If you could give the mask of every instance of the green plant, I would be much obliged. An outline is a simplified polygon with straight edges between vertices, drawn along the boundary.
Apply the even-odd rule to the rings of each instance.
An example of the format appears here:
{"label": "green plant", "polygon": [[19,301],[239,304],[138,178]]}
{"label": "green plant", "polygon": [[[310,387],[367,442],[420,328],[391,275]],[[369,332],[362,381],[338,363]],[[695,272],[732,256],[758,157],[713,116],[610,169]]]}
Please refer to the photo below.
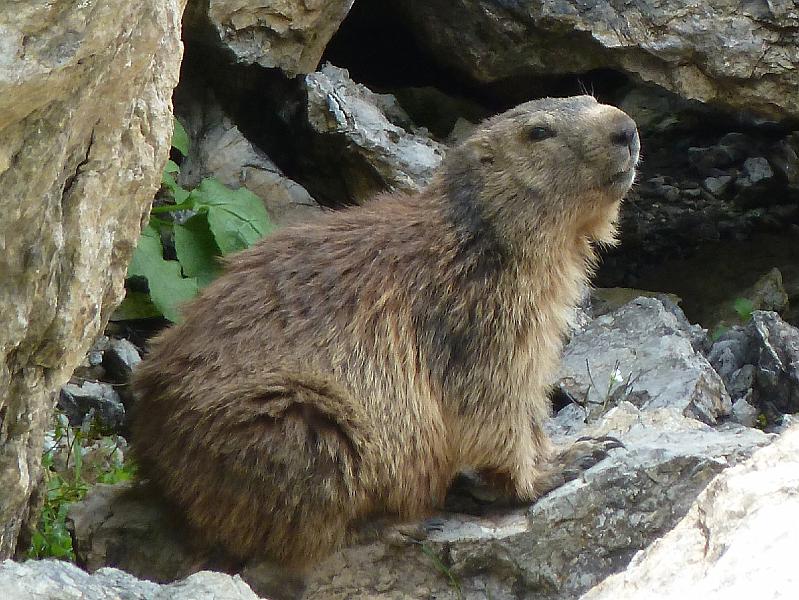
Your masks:
{"label": "green plant", "polygon": [[[43,558],[50,557],[71,560],[75,559],[71,536],[66,524],[67,511],[70,504],[82,500],[90,488],[92,480],[103,483],[115,483],[131,479],[135,473],[135,465],[128,461],[119,461],[115,446],[108,457],[107,465],[85,465],[84,453],[89,445],[97,440],[96,430],[93,426],[86,430],[76,427],[71,427],[63,414],[56,412],[54,416],[54,427],[52,444],[43,452],[42,463],[44,500],[38,523],[31,537],[31,545],[27,553],[30,558]],[[61,462],[56,460],[58,451]]]}
{"label": "green plant", "polygon": [[752,314],[755,308],[753,301],[747,298],[739,297],[733,301],[733,307],[740,320],[744,322],[748,321]]}
{"label": "green plant", "polygon": [[[178,184],[176,178],[180,171],[178,164],[169,159],[162,176],[162,196],[151,210],[150,222],[143,230],[128,270],[127,293],[114,318],[121,320],[162,316],[174,322],[180,319],[179,306],[196,295],[201,288],[211,282],[219,273],[219,257],[245,249],[274,229],[261,199],[244,188],[232,190],[213,178],[204,179],[195,189],[187,190]],[[188,156],[189,141],[183,126],[176,119],[171,146],[181,155]]]}

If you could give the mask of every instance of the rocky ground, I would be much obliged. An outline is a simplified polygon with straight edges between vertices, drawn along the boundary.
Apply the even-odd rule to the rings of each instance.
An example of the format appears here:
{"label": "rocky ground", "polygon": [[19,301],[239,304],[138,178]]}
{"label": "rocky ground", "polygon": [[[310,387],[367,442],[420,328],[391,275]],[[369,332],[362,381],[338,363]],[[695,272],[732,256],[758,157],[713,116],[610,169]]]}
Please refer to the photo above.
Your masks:
{"label": "rocky ground", "polygon": [[76,478],[75,443],[64,431],[81,431],[80,459],[90,490],[85,499],[71,506],[68,518],[77,563],[93,575],[56,560],[0,563],[0,588],[15,598],[448,598],[595,598],[719,596],[727,590],[749,590],[754,597],[790,597],[792,570],[781,561],[799,542],[795,513],[799,398],[799,197],[798,11],[788,3],[734,5],[675,2],[676,8],[641,0],[630,3],[435,1],[232,2],[189,2],[184,17],[185,56],[173,105],[192,143],[181,164],[180,183],[190,188],[209,175],[234,188],[242,185],[262,198],[276,225],[312,220],[322,211],[363,202],[383,190],[413,191],[423,187],[444,156],[480,119],[529,98],[588,92],[627,111],[639,125],[644,158],[640,175],[623,208],[621,245],[605,254],[593,291],[580,311],[555,382],[550,433],[563,445],[583,435],[613,435],[625,443],[600,464],[528,507],[502,510],[471,501],[469,512],[443,512],[428,539],[415,545],[380,542],[345,549],[317,568],[303,586],[269,565],[248,565],[238,576],[197,570],[215,565],[193,552],[185,530],[136,483],[100,484],[92,473],[125,467],[129,377],[161,321],[112,321],[58,394],[59,421],[44,436],[53,471]]}

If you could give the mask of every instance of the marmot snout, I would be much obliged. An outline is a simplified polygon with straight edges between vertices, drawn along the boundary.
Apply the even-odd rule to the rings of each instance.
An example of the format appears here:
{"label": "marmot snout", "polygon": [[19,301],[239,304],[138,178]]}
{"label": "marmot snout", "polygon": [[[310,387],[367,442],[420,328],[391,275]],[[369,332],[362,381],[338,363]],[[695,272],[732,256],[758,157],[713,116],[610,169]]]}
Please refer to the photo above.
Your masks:
{"label": "marmot snout", "polygon": [[606,442],[586,442],[557,453],[542,430],[550,409],[547,392],[571,312],[594,264],[594,243],[613,244],[620,201],[633,181],[640,146],[633,121],[621,111],[583,96],[528,102],[486,121],[462,144],[450,152],[429,186],[417,195],[386,194],[363,206],[328,214],[315,223],[286,228],[229,260],[225,273],[184,310],[185,321],[159,336],[134,379],[139,398],[134,421],[134,448],[143,472],[179,507],[210,544],[221,544],[236,557],[265,556],[293,566],[311,563],[345,542],[359,523],[378,517],[414,520],[441,503],[454,475],[468,465],[515,499],[530,501],[564,481],[564,469],[583,463]]}

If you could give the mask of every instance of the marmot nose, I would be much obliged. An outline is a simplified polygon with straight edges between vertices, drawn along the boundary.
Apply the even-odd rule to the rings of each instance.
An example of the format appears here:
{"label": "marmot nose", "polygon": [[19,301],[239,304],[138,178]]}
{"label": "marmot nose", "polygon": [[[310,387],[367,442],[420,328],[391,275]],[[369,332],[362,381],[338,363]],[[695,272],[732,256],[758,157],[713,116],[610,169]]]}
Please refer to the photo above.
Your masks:
{"label": "marmot nose", "polygon": [[634,123],[624,123],[613,133],[611,139],[613,144],[627,147],[632,152],[632,148],[637,137],[637,131]]}

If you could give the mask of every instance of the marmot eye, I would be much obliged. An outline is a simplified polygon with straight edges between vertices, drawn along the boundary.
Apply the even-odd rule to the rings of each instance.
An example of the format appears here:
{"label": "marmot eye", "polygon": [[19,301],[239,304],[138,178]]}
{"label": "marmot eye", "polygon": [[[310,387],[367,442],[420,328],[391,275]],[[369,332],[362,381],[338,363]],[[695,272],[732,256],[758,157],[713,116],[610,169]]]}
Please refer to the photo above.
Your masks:
{"label": "marmot eye", "polygon": [[528,137],[532,140],[537,141],[553,137],[557,134],[552,128],[545,126],[538,126],[531,128],[528,132]]}

